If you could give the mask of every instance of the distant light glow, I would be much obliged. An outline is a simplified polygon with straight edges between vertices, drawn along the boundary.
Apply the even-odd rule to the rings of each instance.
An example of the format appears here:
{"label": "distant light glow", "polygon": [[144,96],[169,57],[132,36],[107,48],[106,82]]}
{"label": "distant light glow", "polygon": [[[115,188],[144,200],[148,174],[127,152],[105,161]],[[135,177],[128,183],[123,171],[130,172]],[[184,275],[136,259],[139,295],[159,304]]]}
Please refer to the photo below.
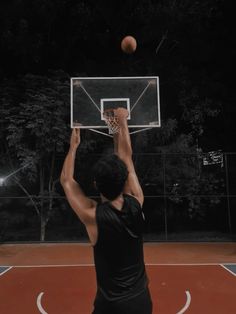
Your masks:
{"label": "distant light glow", "polygon": [[0,177],[0,186],[3,186],[4,182],[9,178],[13,176],[20,171],[25,168],[30,164],[33,162],[29,162],[29,163],[17,169],[6,176],[4,177]]}

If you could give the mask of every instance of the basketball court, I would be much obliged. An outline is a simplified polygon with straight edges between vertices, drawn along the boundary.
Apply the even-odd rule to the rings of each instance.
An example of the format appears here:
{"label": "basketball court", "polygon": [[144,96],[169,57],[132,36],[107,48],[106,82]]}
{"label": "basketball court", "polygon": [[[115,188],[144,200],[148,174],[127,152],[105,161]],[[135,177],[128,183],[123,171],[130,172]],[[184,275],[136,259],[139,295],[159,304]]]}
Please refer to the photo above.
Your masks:
{"label": "basketball court", "polygon": [[[22,244],[17,245],[0,245],[0,314],[34,314],[38,313],[47,314],[77,314],[91,314],[92,305],[96,290],[95,272],[92,255],[92,248],[85,244]],[[236,245],[231,243],[178,243],[165,243],[145,243],[145,261],[150,282],[150,286],[154,307],[153,314],[170,314],[193,313],[220,314],[224,313],[235,314],[236,302],[235,296],[236,286]]]}
{"label": "basketball court", "polygon": [[225,1],[132,1],[121,2],[103,1],[14,1],[1,1],[1,48],[2,56],[0,88],[0,158],[0,314],[92,314],[94,300],[97,292],[96,314],[116,312],[151,314],[150,290],[154,314],[236,314],[236,153],[232,136],[235,126],[235,93],[232,79],[235,56],[233,45],[233,6]]}
{"label": "basketball court", "polygon": [[[4,244],[0,246],[0,314],[88,314],[92,312],[94,298],[96,291],[96,280],[91,246],[87,244],[70,243],[64,244],[51,244]],[[185,313],[200,314],[234,314],[236,307],[235,293],[236,289],[236,245],[232,243],[145,243],[145,260],[153,303],[153,314],[180,314]],[[71,79],[71,128],[89,129],[98,136],[102,135],[112,138],[114,133],[118,131],[114,110],[120,107],[127,109],[130,134],[147,131],[151,129],[161,127],[161,118],[159,84],[159,77],[95,77],[89,78],[77,77]],[[16,171],[6,177],[14,176]]]}

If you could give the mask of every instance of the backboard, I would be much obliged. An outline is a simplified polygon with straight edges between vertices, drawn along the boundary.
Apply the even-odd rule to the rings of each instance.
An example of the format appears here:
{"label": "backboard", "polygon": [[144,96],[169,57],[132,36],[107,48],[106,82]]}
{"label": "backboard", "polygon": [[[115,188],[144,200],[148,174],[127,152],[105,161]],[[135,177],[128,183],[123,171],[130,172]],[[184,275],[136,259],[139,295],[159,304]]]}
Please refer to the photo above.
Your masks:
{"label": "backboard", "polygon": [[132,130],[131,134],[145,129],[160,127],[160,113],[159,90],[159,81],[158,77],[76,77],[71,79],[71,127],[74,128],[78,127],[83,128],[90,129],[93,131],[107,135],[108,128],[104,120],[103,115],[104,110],[109,109],[114,109],[119,107],[123,107],[127,109],[129,113],[128,120],[128,125]]}

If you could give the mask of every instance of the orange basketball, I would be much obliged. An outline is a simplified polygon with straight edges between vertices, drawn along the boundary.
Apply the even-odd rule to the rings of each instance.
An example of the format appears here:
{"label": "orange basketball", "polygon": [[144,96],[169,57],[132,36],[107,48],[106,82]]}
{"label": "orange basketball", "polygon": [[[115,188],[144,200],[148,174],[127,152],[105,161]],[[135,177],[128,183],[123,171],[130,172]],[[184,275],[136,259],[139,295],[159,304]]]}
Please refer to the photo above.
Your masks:
{"label": "orange basketball", "polygon": [[121,47],[122,51],[128,54],[130,54],[134,53],[137,47],[137,43],[135,38],[131,36],[128,36],[124,37],[121,43]]}

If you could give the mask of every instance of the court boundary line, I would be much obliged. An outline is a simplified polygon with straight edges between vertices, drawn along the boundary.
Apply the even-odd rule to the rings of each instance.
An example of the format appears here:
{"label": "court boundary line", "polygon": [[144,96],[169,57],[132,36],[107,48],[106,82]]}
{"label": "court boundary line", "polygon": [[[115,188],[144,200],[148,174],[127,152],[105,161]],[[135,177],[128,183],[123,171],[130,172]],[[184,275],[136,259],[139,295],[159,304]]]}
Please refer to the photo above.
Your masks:
{"label": "court boundary line", "polygon": [[231,274],[235,277],[236,277],[236,273],[235,273],[223,265],[236,265],[236,264],[232,263],[233,264],[220,264],[221,267],[225,270]]}
{"label": "court boundary line", "polygon": [[[13,268],[40,268],[67,267],[93,267],[96,265],[93,263],[79,263],[77,264],[49,264],[21,265],[0,265],[1,267],[5,267],[9,269],[5,270],[2,274],[9,270]],[[224,268],[225,268],[224,265],[236,265],[236,263],[224,263],[220,262],[222,263],[145,263],[145,266],[221,266]],[[227,268],[226,269],[226,270],[230,271]]]}
{"label": "court boundary line", "polygon": [[14,266],[1,266],[2,267],[6,268],[4,267],[8,268],[7,269],[0,273],[0,277],[12,269]]}

